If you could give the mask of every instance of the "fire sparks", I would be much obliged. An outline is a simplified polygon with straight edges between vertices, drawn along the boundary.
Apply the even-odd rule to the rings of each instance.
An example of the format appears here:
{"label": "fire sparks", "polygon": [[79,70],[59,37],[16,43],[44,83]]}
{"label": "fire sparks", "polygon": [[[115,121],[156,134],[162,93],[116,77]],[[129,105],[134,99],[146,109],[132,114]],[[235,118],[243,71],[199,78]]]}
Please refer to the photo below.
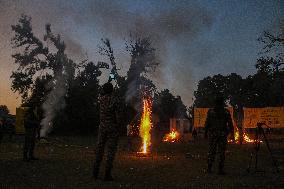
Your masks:
{"label": "fire sparks", "polygon": [[180,135],[178,131],[177,133],[177,131],[173,129],[170,133],[166,134],[163,139],[164,142],[172,142],[172,143],[176,142],[180,139]]}
{"label": "fire sparks", "polygon": [[251,143],[255,142],[255,140],[248,137],[250,136],[246,135],[248,134],[244,132],[243,135],[243,140],[247,143]]}
{"label": "fire sparks", "polygon": [[152,104],[150,99],[143,99],[143,110],[141,120],[139,133],[141,138],[142,138],[142,144],[141,150],[140,154],[141,153],[145,154],[149,152],[149,148],[151,144],[151,136],[150,132],[152,127],[151,115],[152,113],[151,108]]}

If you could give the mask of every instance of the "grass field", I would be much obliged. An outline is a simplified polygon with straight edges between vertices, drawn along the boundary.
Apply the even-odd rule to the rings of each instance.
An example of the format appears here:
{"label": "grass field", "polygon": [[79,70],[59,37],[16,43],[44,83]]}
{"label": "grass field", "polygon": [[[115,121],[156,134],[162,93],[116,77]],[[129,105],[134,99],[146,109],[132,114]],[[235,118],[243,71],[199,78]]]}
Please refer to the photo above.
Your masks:
{"label": "grass field", "polygon": [[[95,154],[95,139],[91,137],[51,137],[48,144],[38,143],[36,149],[36,153],[40,160],[31,162],[22,162],[22,137],[16,137],[11,140],[5,139],[0,146],[0,188],[34,188],[38,189],[53,188],[162,188],[208,188],[212,189],[217,188],[284,188],[284,171],[283,166],[284,150],[284,146],[282,142],[278,142],[270,143],[279,162],[280,169],[280,173],[276,173],[266,148],[263,144],[259,153],[259,167],[262,172],[254,172],[248,173],[246,170],[249,161],[252,145],[240,145],[230,144],[228,147],[226,163],[226,176],[220,176],[216,174],[217,170],[214,168],[214,173],[209,175],[205,173],[207,148],[207,142],[203,140],[197,142],[175,143],[170,144],[156,142],[153,146],[151,157],[137,157],[134,153],[130,153],[124,150],[125,138],[121,138],[114,166],[113,175],[116,181],[110,182],[104,182],[100,179],[95,181],[92,177],[92,167]],[[103,168],[102,171],[99,177],[103,177]]]}

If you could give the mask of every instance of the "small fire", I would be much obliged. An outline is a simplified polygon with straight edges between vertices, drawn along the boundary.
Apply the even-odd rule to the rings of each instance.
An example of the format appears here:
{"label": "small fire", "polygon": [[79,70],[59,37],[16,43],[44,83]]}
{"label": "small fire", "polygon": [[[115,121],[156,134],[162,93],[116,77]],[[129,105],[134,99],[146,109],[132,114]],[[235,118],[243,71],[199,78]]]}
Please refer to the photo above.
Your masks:
{"label": "small fire", "polygon": [[[251,143],[255,142],[255,139],[251,139],[245,131],[243,131],[243,142],[246,143]],[[227,141],[230,142],[234,142],[235,140],[235,143],[238,143],[240,139],[240,133],[238,128],[236,128],[236,130],[234,134],[234,141],[232,140]],[[261,140],[260,142],[262,142]]]}
{"label": "small fire", "polygon": [[176,142],[180,139],[180,135],[179,132],[177,132],[174,128],[170,133],[166,134],[163,139],[164,142],[172,142],[172,143]]}
{"label": "small fire", "polygon": [[141,119],[140,128],[139,132],[140,136],[142,139],[143,144],[141,148],[141,153],[145,154],[149,152],[149,148],[151,144],[151,136],[150,132],[152,127],[151,115],[152,113],[151,108],[152,104],[151,100],[146,98],[147,99],[143,99],[143,111]]}
{"label": "small fire", "polygon": [[244,132],[243,135],[243,140],[247,143],[252,143],[256,141],[254,139],[250,139],[247,133]]}

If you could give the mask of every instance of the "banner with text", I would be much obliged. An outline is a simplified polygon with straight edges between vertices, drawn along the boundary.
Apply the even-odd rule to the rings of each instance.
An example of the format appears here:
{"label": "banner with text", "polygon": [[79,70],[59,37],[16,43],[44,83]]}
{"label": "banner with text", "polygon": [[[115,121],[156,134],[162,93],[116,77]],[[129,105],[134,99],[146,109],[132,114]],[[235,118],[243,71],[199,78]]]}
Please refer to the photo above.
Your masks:
{"label": "banner with text", "polygon": [[[194,108],[194,126],[195,128],[199,127],[203,127],[205,126],[205,122],[207,117],[207,113],[209,109],[210,108]],[[227,108],[229,111],[231,115],[232,119],[233,120],[233,109],[234,108],[231,107]],[[233,121],[234,126],[235,124],[235,122]]]}
{"label": "banner with text", "polygon": [[284,128],[284,107],[267,107],[265,108],[244,108],[244,122],[243,124],[244,128],[255,128],[257,123],[264,123],[268,125],[269,127],[274,128]]}

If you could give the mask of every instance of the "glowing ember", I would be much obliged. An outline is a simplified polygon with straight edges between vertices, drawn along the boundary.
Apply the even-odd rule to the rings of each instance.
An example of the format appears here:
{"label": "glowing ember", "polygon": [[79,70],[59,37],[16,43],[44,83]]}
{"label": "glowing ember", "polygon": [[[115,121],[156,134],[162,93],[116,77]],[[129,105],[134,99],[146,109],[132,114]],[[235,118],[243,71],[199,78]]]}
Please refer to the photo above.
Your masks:
{"label": "glowing ember", "polygon": [[248,135],[246,135],[248,134],[244,132],[243,134],[243,138],[246,143],[252,143],[256,141],[254,139],[250,139]]}
{"label": "glowing ember", "polygon": [[144,154],[148,153],[149,149],[149,147],[151,144],[151,136],[150,131],[152,127],[151,116],[152,112],[151,110],[151,106],[152,104],[150,99],[143,99],[143,111],[141,119],[140,128],[139,133],[143,143],[141,148],[141,152],[139,153],[144,153]]}
{"label": "glowing ember", "polygon": [[163,139],[164,142],[172,142],[172,143],[176,142],[180,139],[180,135],[177,131],[173,129],[170,133],[166,134]]}

